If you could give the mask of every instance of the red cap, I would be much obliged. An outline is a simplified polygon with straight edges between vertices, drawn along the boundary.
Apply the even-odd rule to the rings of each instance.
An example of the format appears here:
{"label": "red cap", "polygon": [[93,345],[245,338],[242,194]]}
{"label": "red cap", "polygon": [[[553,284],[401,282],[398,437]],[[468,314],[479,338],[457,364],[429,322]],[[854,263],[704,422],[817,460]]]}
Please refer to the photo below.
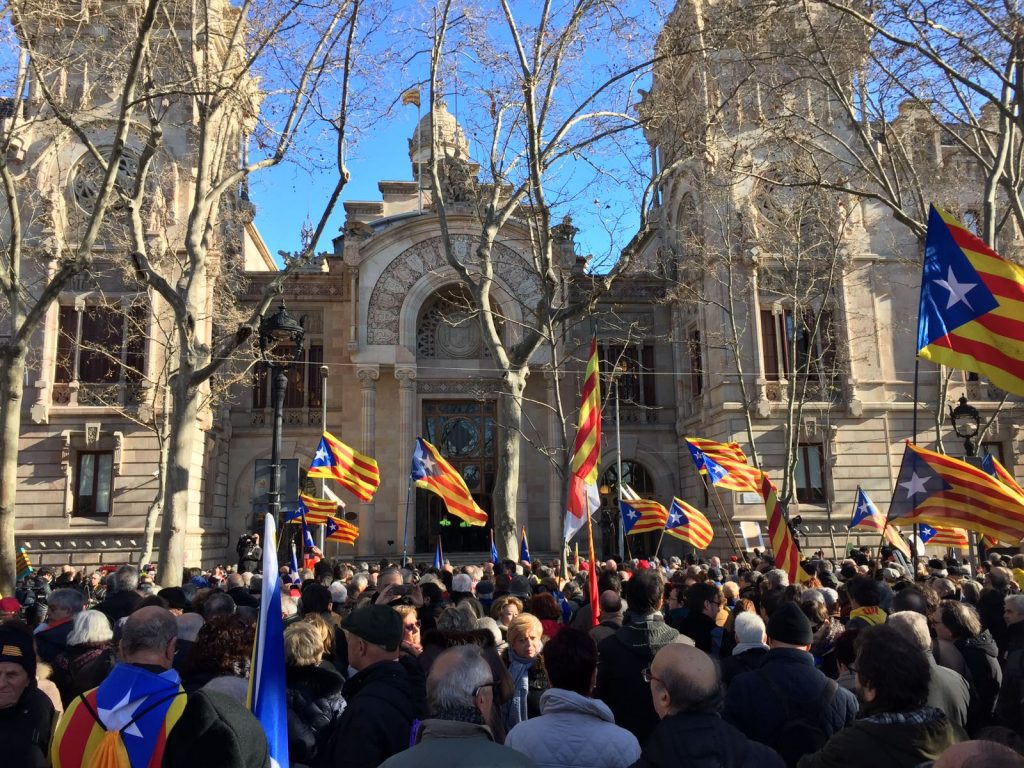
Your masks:
{"label": "red cap", "polygon": [[637,569],[643,570],[650,569],[650,564],[648,560],[639,560],[637,564]]}
{"label": "red cap", "polygon": [[0,612],[7,613],[19,613],[22,607],[19,601],[13,597],[7,597],[0,599]]}

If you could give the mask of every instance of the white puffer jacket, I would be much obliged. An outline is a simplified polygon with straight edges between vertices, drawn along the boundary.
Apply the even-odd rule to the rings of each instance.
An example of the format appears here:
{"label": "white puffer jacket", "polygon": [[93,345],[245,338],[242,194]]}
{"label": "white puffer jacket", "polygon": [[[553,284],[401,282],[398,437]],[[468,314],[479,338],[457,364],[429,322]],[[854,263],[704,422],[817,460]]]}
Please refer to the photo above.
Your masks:
{"label": "white puffer jacket", "polygon": [[530,757],[539,768],[626,768],[638,760],[641,754],[640,745],[633,734],[615,724],[612,712],[604,702],[563,689],[553,688],[543,693],[540,700],[541,715],[516,725],[507,736],[504,744]]}

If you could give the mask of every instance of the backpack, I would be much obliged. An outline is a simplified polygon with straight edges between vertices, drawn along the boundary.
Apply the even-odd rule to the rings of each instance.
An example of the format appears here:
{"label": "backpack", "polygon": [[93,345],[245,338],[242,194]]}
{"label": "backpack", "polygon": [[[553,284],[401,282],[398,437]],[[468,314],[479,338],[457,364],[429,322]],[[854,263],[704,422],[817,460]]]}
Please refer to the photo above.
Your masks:
{"label": "backpack", "polygon": [[826,683],[818,697],[808,705],[803,705],[801,712],[793,713],[791,698],[762,670],[758,669],[754,672],[765,682],[783,704],[784,710],[784,721],[769,744],[783,759],[788,768],[794,768],[801,757],[819,751],[829,739],[830,735],[823,725],[823,717],[835,696],[839,687],[836,681],[826,677]]}
{"label": "backpack", "polygon": [[79,698],[90,715],[104,732],[104,736],[92,756],[89,768],[131,768],[131,763],[123,739],[123,732],[132,726],[142,717],[157,707],[179,695],[183,695],[184,691],[179,690],[152,703],[148,706],[133,714],[132,718],[118,730],[108,730],[95,709],[89,702],[84,694],[79,694]]}

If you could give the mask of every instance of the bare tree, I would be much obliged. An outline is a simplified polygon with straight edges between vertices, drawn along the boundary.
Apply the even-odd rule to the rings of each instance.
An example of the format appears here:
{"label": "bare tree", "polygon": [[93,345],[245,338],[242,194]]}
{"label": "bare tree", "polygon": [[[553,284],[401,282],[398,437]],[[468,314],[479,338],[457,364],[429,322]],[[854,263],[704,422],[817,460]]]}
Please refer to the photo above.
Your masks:
{"label": "bare tree", "polygon": [[[490,14],[485,6],[446,0],[439,5],[431,34],[429,79],[431,115],[438,116],[445,92],[458,92],[462,104],[475,105],[474,130],[482,155],[480,167],[451,149],[451,139],[433,118],[431,151],[421,172],[430,182],[430,202],[439,217],[447,261],[478,307],[483,339],[502,378],[499,404],[500,456],[494,494],[495,541],[503,555],[514,554],[524,391],[532,360],[559,326],[592,310],[597,298],[628,265],[628,254],[606,273],[574,276],[575,254],[572,245],[575,230],[569,217],[574,202],[568,168],[586,165],[612,177],[621,146],[614,141],[642,125],[635,111],[636,84],[649,69],[651,57],[639,43],[642,26],[620,4],[581,0],[562,5],[545,2],[522,13],[504,1]],[[521,307],[519,327],[506,328],[494,292],[505,238],[517,238],[529,265],[529,283],[516,298]],[[452,233],[456,226],[473,230],[470,249],[460,248]],[[564,221],[555,224],[560,210]]]}

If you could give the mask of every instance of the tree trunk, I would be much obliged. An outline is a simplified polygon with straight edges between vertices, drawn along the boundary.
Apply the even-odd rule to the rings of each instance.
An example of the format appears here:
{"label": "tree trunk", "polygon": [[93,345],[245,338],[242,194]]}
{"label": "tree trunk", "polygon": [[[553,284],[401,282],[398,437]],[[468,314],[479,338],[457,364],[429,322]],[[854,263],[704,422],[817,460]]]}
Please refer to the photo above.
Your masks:
{"label": "tree trunk", "polygon": [[13,593],[16,581],[15,506],[20,428],[26,358],[24,347],[7,351],[0,357],[0,431],[0,594],[9,595]]}
{"label": "tree trunk", "polygon": [[176,586],[181,583],[184,564],[186,529],[189,505],[189,488],[199,401],[199,390],[188,386],[188,376],[180,369],[172,382],[172,405],[169,419],[168,454],[158,563],[161,583],[167,586]]}
{"label": "tree trunk", "polygon": [[151,560],[155,535],[160,513],[163,507],[168,465],[169,447],[169,441],[165,438],[160,438],[159,461],[157,478],[158,482],[158,487],[151,503],[147,511],[143,536],[143,545],[139,556],[138,567],[140,568]]}
{"label": "tree trunk", "polygon": [[519,558],[516,524],[516,513],[520,472],[521,433],[523,405],[523,396],[528,372],[526,368],[515,371],[506,371],[498,405],[499,425],[499,458],[493,495],[493,521],[495,542],[501,556],[518,562]]}

